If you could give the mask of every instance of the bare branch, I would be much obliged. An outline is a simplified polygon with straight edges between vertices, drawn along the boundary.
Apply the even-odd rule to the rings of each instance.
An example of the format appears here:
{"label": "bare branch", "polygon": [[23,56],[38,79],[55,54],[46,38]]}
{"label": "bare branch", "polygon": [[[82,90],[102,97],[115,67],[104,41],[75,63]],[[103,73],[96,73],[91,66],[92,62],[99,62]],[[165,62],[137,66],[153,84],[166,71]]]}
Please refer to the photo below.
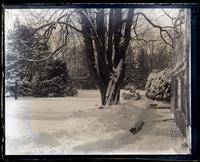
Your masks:
{"label": "bare branch", "polygon": [[162,34],[162,32],[165,32],[171,40],[173,43],[173,38],[172,37],[166,29],[163,29],[167,27],[166,26],[162,26],[164,27],[154,24],[144,13],[140,12],[139,12],[134,15],[141,15],[154,27],[159,29],[160,31],[160,35],[163,41],[168,45],[173,48],[173,45],[167,42],[164,38]]}
{"label": "bare branch", "polygon": [[64,43],[53,52],[48,51],[42,52],[45,53],[49,53],[50,55],[44,58],[38,60],[26,58],[23,56],[21,55],[19,56],[26,60],[30,62],[38,62],[46,60],[50,58],[63,48],[65,45],[66,47],[67,41],[68,31],[65,36],[65,40]]}
{"label": "bare branch", "polygon": [[81,30],[65,22],[59,22],[61,21],[57,22],[57,23],[66,25],[67,26],[82,34],[86,34],[92,38],[94,37],[90,35],[86,33],[85,33]]}
{"label": "bare branch", "polygon": [[136,31],[136,28],[139,15],[137,15],[137,17],[135,21],[134,28],[133,26],[134,32],[135,34],[137,39],[139,39]]}
{"label": "bare branch", "polygon": [[38,31],[43,28],[53,24],[55,22],[53,22],[43,25],[36,29],[35,30],[33,33],[33,35]]}
{"label": "bare branch", "polygon": [[173,45],[172,45],[166,41],[162,34],[162,30],[160,30],[160,35],[163,41],[168,45],[173,48]]}
{"label": "bare branch", "polygon": [[132,38],[132,40],[142,41],[148,44],[151,44],[151,42],[156,42],[161,41],[159,39],[151,40],[146,40],[142,38],[137,38],[136,36],[136,39]]}
{"label": "bare branch", "polygon": [[171,17],[164,9],[160,9],[166,14],[166,16],[172,20],[172,21],[177,18]]}

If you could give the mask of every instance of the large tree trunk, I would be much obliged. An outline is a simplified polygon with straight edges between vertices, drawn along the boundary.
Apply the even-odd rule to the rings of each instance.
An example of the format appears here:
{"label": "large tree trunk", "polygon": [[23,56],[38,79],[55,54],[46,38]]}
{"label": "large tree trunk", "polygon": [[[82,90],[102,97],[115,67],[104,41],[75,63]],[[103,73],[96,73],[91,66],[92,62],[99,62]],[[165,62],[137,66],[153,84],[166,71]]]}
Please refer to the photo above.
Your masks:
{"label": "large tree trunk", "polygon": [[119,73],[112,73],[112,75],[110,76],[108,80],[101,80],[98,85],[100,90],[101,95],[101,99],[102,105],[109,105],[118,104],[120,100],[120,90],[123,83],[124,75],[125,74],[121,71],[117,72]]}
{"label": "large tree trunk", "polygon": [[102,80],[101,84],[99,85],[101,94],[102,101],[102,105],[110,105],[117,104],[119,103],[120,95],[120,90],[123,83],[125,74],[124,71],[124,61],[125,60],[121,59],[118,65],[113,71],[110,76],[108,80]]}
{"label": "large tree trunk", "polygon": [[99,88],[100,89],[102,105],[109,105],[118,104],[120,99],[120,88],[123,83],[125,75],[125,56],[127,48],[131,38],[130,36],[131,31],[131,27],[133,20],[133,9],[128,10],[127,17],[126,19],[123,18],[122,9],[110,9],[109,12],[108,22],[106,22],[105,11],[104,9],[98,9],[96,12],[96,17],[89,11],[85,9],[80,11],[82,30],[85,34],[83,35],[85,46],[85,50],[87,58],[89,65],[90,72]]}
{"label": "large tree trunk", "polygon": [[113,85],[112,84],[111,89],[113,89],[112,93],[110,90],[110,92],[107,96],[107,93],[109,88],[108,86],[106,87],[102,87],[100,88],[101,98],[102,105],[115,105],[119,103],[120,101],[120,89],[118,85]]}

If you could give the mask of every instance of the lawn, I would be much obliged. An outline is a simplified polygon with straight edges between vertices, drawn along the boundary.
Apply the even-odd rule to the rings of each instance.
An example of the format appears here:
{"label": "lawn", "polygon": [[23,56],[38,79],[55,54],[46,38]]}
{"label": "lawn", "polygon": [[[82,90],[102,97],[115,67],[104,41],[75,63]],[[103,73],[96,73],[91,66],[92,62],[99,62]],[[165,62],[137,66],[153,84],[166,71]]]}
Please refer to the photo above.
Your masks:
{"label": "lawn", "polygon": [[[79,95],[75,97],[47,98],[19,97],[17,101],[10,97],[6,98],[5,110],[6,122],[6,154],[12,155],[15,154],[51,154],[114,154],[119,153],[128,154],[132,153],[136,154],[147,153],[145,154],[160,153],[168,154],[181,153],[188,153],[186,149],[183,146],[184,142],[173,120],[164,120],[167,119],[173,119],[172,113],[168,110],[148,110],[147,106],[151,101],[146,98],[142,93],[142,99],[135,101],[130,101],[126,102],[122,101],[120,105],[110,106],[103,109],[99,109],[100,103],[100,93],[96,90],[79,90]],[[143,120],[144,121],[144,125],[141,131],[133,135],[129,130]]]}

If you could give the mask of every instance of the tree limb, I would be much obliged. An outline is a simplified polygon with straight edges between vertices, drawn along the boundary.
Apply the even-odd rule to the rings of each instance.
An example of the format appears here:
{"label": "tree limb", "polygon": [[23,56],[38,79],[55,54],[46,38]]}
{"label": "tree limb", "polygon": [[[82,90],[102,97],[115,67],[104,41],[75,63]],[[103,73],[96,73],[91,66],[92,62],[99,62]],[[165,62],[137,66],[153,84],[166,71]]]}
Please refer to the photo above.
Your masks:
{"label": "tree limb", "polygon": [[137,17],[135,21],[134,28],[133,26],[134,32],[135,34],[137,39],[139,39],[136,31],[136,27],[139,15],[137,15]]}
{"label": "tree limb", "polygon": [[38,62],[46,60],[50,58],[54,55],[65,46],[66,46],[67,42],[68,31],[65,36],[65,40],[64,43],[53,52],[47,51],[44,53],[48,53],[52,54],[44,58],[37,60],[26,58],[23,56],[21,55],[19,56],[26,60],[30,62]]}
{"label": "tree limb", "polygon": [[100,41],[98,37],[97,31],[96,31],[94,26],[92,22],[91,21],[91,20],[86,13],[80,10],[79,9],[79,13],[80,13],[87,18],[88,21],[94,34],[94,36],[98,44],[99,48],[103,47],[102,46]]}
{"label": "tree limb", "polygon": [[41,26],[36,29],[35,30],[33,33],[33,35],[38,31],[43,28],[53,24],[55,22],[52,22]]}
{"label": "tree limb", "polygon": [[167,27],[165,26],[163,27],[155,24],[143,13],[141,12],[139,12],[134,15],[141,15],[154,27],[159,29],[160,31],[160,35],[163,41],[168,45],[173,48],[173,45],[167,42],[164,38],[162,34],[162,32],[168,33],[167,34],[168,36],[171,40],[173,43],[173,38],[172,37],[166,29],[162,29]]}

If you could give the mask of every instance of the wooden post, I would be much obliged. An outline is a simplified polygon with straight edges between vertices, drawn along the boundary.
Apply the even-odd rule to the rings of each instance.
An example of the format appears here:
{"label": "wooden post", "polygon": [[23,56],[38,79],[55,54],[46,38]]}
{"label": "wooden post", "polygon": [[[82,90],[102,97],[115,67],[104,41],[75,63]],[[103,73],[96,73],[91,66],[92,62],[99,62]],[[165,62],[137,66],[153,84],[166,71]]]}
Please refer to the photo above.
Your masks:
{"label": "wooden post", "polygon": [[15,82],[15,101],[17,98],[18,92],[18,88],[17,79]]}

